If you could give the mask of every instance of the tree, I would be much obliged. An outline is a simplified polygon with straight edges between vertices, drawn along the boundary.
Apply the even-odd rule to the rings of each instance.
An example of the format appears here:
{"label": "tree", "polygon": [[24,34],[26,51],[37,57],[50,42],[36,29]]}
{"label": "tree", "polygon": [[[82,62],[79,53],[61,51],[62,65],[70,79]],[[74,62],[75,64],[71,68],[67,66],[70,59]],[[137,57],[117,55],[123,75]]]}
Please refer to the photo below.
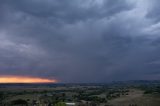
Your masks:
{"label": "tree", "polygon": [[63,102],[59,102],[54,105],[56,106],[65,106],[67,105]]}
{"label": "tree", "polygon": [[20,99],[16,100],[15,100],[10,103],[13,105],[21,105],[28,106],[28,105],[27,101]]}

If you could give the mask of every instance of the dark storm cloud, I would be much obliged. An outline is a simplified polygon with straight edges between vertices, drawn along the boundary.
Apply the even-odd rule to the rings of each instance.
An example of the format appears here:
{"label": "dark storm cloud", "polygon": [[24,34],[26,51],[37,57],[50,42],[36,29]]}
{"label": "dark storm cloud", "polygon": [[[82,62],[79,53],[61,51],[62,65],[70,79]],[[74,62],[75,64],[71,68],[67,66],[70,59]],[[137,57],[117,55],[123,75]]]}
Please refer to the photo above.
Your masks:
{"label": "dark storm cloud", "polygon": [[58,21],[63,22],[67,22],[72,23],[72,22],[88,20],[92,18],[93,19],[101,18],[104,17],[108,17],[127,9],[128,9],[132,7],[125,1],[122,2],[121,0],[114,1],[108,0],[103,1],[103,3],[99,3],[103,0],[97,1],[99,0],[70,0],[69,2],[66,0],[40,0],[36,1],[18,0],[13,1],[9,0],[7,0],[4,2],[9,8],[14,9],[16,10],[14,11],[18,11],[26,13],[26,14],[34,16],[40,18],[44,18],[50,20],[51,20],[54,22]]}
{"label": "dark storm cloud", "polygon": [[151,5],[151,6],[147,15],[149,18],[153,18],[154,21],[160,21],[160,10],[159,12],[160,8],[158,4],[160,3],[160,1],[158,0],[153,0],[150,5]]}
{"label": "dark storm cloud", "polygon": [[[57,78],[64,82],[105,82],[115,80],[145,79],[150,75],[160,74],[158,71],[160,58],[158,54],[160,53],[158,40],[160,38],[158,34],[159,30],[159,24],[154,22],[149,12],[145,7],[150,6],[142,0],[134,2],[127,0],[53,0],[33,0],[35,1],[27,0],[2,0],[0,4],[0,73],[10,75],[27,75],[53,78]],[[143,8],[141,4],[147,4]]]}

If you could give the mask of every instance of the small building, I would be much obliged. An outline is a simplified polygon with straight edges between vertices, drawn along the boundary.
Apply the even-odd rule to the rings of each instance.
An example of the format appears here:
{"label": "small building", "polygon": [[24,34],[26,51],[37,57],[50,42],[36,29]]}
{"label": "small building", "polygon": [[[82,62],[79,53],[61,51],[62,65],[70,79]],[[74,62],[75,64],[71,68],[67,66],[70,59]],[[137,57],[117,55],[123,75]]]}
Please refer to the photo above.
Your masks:
{"label": "small building", "polygon": [[64,104],[66,104],[66,106],[75,106],[77,104],[75,103],[70,102],[69,104],[69,102]]}

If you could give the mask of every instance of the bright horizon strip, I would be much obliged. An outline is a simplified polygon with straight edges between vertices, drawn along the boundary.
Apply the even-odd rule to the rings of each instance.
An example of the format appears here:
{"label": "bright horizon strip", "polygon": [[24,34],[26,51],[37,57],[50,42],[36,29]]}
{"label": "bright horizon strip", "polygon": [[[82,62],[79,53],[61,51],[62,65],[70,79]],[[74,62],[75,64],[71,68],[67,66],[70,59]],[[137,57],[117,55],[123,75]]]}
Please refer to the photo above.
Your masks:
{"label": "bright horizon strip", "polygon": [[0,83],[54,83],[59,82],[55,79],[51,79],[43,78],[36,77],[32,77],[28,76],[30,77],[24,76],[0,76]]}

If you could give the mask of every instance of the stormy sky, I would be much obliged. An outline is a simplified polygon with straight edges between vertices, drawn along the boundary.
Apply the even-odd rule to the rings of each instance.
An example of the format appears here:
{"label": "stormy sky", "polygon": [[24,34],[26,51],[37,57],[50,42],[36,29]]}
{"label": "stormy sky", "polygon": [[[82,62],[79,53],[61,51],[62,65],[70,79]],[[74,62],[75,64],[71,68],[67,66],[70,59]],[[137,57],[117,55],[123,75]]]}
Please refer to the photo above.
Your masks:
{"label": "stormy sky", "polygon": [[61,82],[105,82],[119,80],[160,80],[160,5],[160,0],[0,0],[0,75],[9,75],[28,76],[57,79]]}

